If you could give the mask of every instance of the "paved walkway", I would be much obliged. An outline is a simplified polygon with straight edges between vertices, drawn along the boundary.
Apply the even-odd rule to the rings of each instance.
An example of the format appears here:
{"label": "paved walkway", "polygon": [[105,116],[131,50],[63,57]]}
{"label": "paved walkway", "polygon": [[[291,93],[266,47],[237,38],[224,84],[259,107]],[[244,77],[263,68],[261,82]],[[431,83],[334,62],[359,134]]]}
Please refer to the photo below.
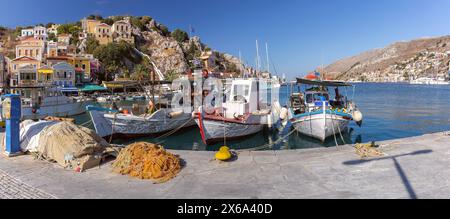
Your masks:
{"label": "paved walkway", "polygon": [[0,170],[0,199],[51,199],[56,198],[51,195],[36,188],[30,186],[12,177],[3,171]]}
{"label": "paved walkway", "polygon": [[214,152],[175,151],[187,164],[178,177],[165,184],[153,184],[148,181],[143,181],[112,173],[110,163],[83,173],[76,173],[46,162],[33,160],[32,156],[23,156],[12,158],[0,157],[0,198],[44,198],[54,196],[60,198],[314,198],[450,198],[450,136],[443,133],[438,133],[416,137],[379,143],[387,156],[375,159],[360,160],[351,146],[343,146],[338,149],[330,148],[288,151],[240,152],[238,160],[228,163],[220,163],[212,160]]}

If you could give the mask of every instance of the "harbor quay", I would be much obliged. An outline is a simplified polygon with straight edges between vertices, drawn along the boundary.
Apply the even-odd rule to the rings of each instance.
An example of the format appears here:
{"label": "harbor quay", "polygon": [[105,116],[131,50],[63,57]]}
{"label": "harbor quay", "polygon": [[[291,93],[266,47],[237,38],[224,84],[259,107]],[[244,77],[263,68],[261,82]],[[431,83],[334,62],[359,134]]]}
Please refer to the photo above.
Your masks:
{"label": "harbor quay", "polygon": [[104,199],[124,198],[129,199],[147,198],[154,199],[200,199],[205,198],[238,199],[262,199],[271,198],[296,199],[300,198],[311,199],[364,199],[368,198],[381,199],[414,199],[447,198],[450,193],[450,150],[450,133],[442,132],[413,137],[379,142],[375,142],[384,155],[379,157],[362,158],[355,153],[354,144],[336,147],[298,150],[266,151],[237,151],[237,158],[229,162],[221,162],[214,160],[214,152],[169,150],[174,154],[179,155],[183,162],[181,172],[173,179],[163,184],[156,184],[146,180],[140,180],[111,172],[111,163],[106,162],[97,168],[90,169],[82,173],[77,173],[72,170],[66,170],[50,162],[35,160],[30,154],[10,158],[0,157],[0,198],[48,198],[79,199],[83,198]]}

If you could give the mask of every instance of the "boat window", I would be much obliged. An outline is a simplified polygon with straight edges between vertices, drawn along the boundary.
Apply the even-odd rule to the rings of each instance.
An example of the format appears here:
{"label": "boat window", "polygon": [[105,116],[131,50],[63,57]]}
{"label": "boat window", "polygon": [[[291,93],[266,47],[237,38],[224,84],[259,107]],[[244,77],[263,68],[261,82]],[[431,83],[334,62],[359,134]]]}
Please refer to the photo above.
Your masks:
{"label": "boat window", "polygon": [[317,101],[320,101],[324,98],[327,102],[329,99],[329,95],[326,93],[311,93],[306,95],[306,102],[309,103],[313,103]]}
{"label": "boat window", "polygon": [[247,85],[235,85],[234,88],[233,92],[233,96],[237,96],[239,95],[244,96],[248,96],[249,94],[250,89],[248,88],[251,88]]}

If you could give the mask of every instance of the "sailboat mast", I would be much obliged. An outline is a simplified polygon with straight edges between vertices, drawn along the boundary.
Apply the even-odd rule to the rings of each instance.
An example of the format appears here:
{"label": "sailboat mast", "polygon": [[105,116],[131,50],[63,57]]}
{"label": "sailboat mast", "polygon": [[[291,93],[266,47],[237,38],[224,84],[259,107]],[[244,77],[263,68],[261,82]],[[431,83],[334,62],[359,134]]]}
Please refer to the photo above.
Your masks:
{"label": "sailboat mast", "polygon": [[269,56],[268,43],[266,43],[266,51],[267,65],[267,72],[270,73],[270,67]]}
{"label": "sailboat mast", "polygon": [[259,47],[258,40],[256,40],[256,50],[257,54],[256,61],[256,68],[257,74],[260,70],[260,60],[259,51]]}

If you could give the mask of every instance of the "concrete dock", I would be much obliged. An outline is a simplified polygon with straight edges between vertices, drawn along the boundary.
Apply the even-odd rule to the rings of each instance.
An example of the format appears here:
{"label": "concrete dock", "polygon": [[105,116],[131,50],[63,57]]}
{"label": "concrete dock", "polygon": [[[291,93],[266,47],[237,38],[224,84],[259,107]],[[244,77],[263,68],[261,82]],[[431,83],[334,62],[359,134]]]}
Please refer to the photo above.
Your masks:
{"label": "concrete dock", "polygon": [[253,199],[276,198],[298,198],[319,199],[342,198],[346,199],[373,198],[405,199],[416,198],[450,198],[450,135],[446,133],[437,133],[421,136],[378,143],[386,156],[363,160],[355,154],[355,150],[351,145],[331,148],[285,151],[271,151],[241,152],[237,161],[222,163],[213,160],[214,152],[180,151],[171,151],[181,156],[186,165],[178,177],[164,184],[154,184],[150,181],[143,181],[112,173],[110,163],[83,173],[76,173],[47,162],[34,160],[32,156],[21,156],[13,158],[0,157],[0,198],[92,198],[96,199],[105,198],[170,198],[236,198]]}

